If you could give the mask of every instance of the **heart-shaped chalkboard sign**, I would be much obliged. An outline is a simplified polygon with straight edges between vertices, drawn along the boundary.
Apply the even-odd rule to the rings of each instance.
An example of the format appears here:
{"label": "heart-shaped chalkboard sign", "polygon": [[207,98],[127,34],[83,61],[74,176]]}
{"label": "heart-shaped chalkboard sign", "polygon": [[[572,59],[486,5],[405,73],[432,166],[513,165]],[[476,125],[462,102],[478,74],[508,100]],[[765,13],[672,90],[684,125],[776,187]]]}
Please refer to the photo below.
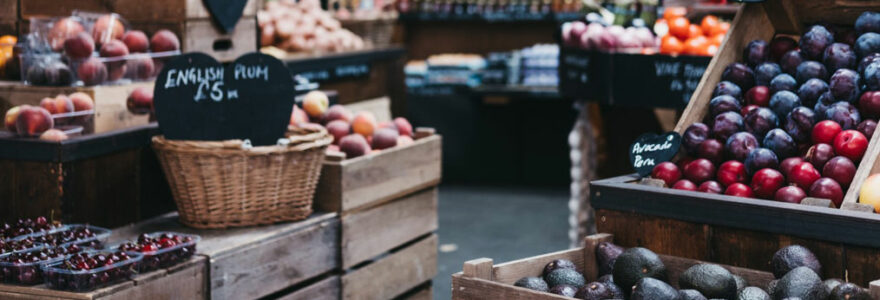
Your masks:
{"label": "heart-shaped chalkboard sign", "polygon": [[[243,14],[243,11],[249,0],[203,0],[205,5],[210,12],[213,18],[221,27],[225,33],[231,32]],[[263,1],[261,0],[250,0],[253,1]]]}
{"label": "heart-shaped chalkboard sign", "polygon": [[289,122],[295,95],[293,79],[284,64],[274,57],[259,53],[244,54],[226,67],[204,53],[187,53],[166,63],[157,78],[154,89],[154,105],[156,118],[166,139],[210,141],[237,139],[249,139],[254,146],[277,144],[278,139],[283,137]]}
{"label": "heart-shaped chalkboard sign", "polygon": [[637,138],[630,148],[630,161],[639,175],[643,177],[649,175],[657,164],[671,160],[678,152],[681,144],[681,136],[676,132],[671,132],[661,135],[650,133],[644,134]]}

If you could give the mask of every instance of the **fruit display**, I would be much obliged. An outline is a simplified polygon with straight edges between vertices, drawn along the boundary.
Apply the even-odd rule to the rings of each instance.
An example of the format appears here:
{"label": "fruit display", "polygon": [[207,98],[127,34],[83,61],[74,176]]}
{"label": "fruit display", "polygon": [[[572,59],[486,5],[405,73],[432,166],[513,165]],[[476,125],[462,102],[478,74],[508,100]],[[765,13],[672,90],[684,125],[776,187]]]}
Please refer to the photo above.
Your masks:
{"label": "fruit display", "polygon": [[666,7],[663,14],[663,18],[657,20],[654,26],[654,30],[660,38],[659,47],[659,52],[663,54],[676,55],[681,54],[685,55],[712,56],[718,51],[730,27],[728,22],[720,20],[717,16],[711,15],[707,15],[702,18],[699,23],[696,22],[692,23],[689,19],[685,17],[687,10],[680,7]]}
{"label": "fruit display", "polygon": [[145,272],[168,267],[188,259],[194,255],[196,250],[196,243],[200,240],[200,236],[169,232],[160,232],[149,234],[142,234],[138,236],[136,242],[129,242],[121,244],[114,248],[119,251],[136,252],[143,254],[143,258],[140,264],[140,272]]}
{"label": "fruit display", "polygon": [[84,250],[76,245],[70,245],[65,247],[44,247],[39,249],[23,252],[10,253],[0,256],[0,281],[6,283],[10,283],[26,285],[38,284],[43,282],[42,266],[62,261],[72,255]]}
{"label": "fruit display", "polygon": [[38,137],[43,140],[54,141],[60,141],[68,138],[67,129],[87,127],[94,115],[94,100],[87,93],[77,92],[69,95],[60,94],[53,98],[48,97],[41,100],[39,106],[23,105],[13,107],[6,111],[4,120],[5,129],[22,137]]}
{"label": "fruit display", "polygon": [[644,26],[640,27],[633,26],[625,28],[619,25],[604,25],[599,21],[595,21],[588,24],[582,21],[565,22],[562,26],[562,41],[565,46],[587,50],[594,50],[606,52],[642,53],[649,54],[657,52],[658,41],[652,30]]}
{"label": "fruit display", "polygon": [[[258,12],[257,18],[260,29],[260,45],[264,47],[272,46],[286,52],[340,52],[364,49],[366,45],[363,39],[346,29],[342,28],[341,23],[330,14],[322,9],[319,0],[304,0],[302,1],[268,1],[262,10]],[[270,50],[270,53],[278,52]]]}
{"label": "fruit display", "polygon": [[377,122],[375,115],[367,111],[352,114],[342,105],[335,105],[329,106],[329,100],[324,92],[312,91],[307,94],[303,100],[302,109],[295,105],[291,116],[290,125],[297,126],[324,126],[334,138],[333,143],[327,151],[346,153],[347,158],[354,158],[398,146],[405,146],[413,143],[413,128],[407,119],[400,117],[388,122]]}
{"label": "fruit display", "polygon": [[0,228],[0,237],[4,241],[31,234],[47,232],[62,227],[61,223],[57,221],[49,221],[45,216],[41,216],[34,219],[29,218],[17,220],[15,223],[4,223]]}
{"label": "fruit display", "polygon": [[164,61],[179,53],[182,44],[175,34],[167,30],[157,30],[149,39],[146,33],[128,28],[124,19],[116,14],[99,14],[76,11],[71,17],[32,20],[31,33],[24,38],[20,58],[22,79],[26,84],[55,86],[82,85],[89,86],[110,83],[151,80],[158,74]]}
{"label": "fruit display", "polygon": [[752,286],[747,279],[732,273],[722,266],[709,263],[698,263],[684,270],[678,277],[676,282],[671,282],[667,268],[660,256],[648,249],[639,247],[625,249],[610,242],[601,242],[596,249],[596,262],[585,262],[597,264],[599,278],[594,282],[586,282],[584,275],[577,271],[577,266],[574,262],[563,259],[554,260],[545,265],[541,276],[521,278],[515,282],[515,286],[572,298],[593,300],[610,299],[653,300],[712,299],[809,299],[813,300],[836,299],[872,299],[867,289],[840,279],[821,280],[822,266],[817,256],[808,249],[799,245],[790,245],[777,250],[770,259],[770,269],[775,279],[765,287]]}
{"label": "fruit display", "polygon": [[880,76],[880,62],[874,62],[880,47],[871,47],[872,43],[880,43],[880,35],[864,29],[880,24],[874,13],[866,12],[857,19],[855,30],[862,34],[853,40],[852,29],[812,25],[798,41],[786,36],[777,36],[770,41],[756,40],[749,42],[743,51],[743,62],[736,62],[726,66],[708,104],[708,112],[704,121],[690,124],[682,135],[683,158],[677,164],[665,163],[656,165],[653,175],[671,187],[686,190],[696,190],[696,186],[709,182],[718,182],[725,190],[704,189],[709,192],[795,203],[799,203],[806,197],[829,199],[839,208],[863,157],[876,127],[880,102],[874,99],[880,85],[872,85],[873,78]]}
{"label": "fruit display", "polygon": [[63,261],[48,265],[42,267],[46,283],[53,289],[66,290],[80,292],[88,291],[129,278],[137,272],[138,263],[143,259],[142,255],[136,252],[113,251],[85,251],[72,256]]}
{"label": "fruit display", "polygon": [[4,254],[12,252],[17,252],[31,250],[40,247],[40,245],[36,243],[33,237],[24,236],[26,237],[17,238],[12,240],[0,241],[0,254]]}
{"label": "fruit display", "polygon": [[95,249],[102,249],[111,232],[109,229],[90,225],[74,224],[69,224],[43,235],[33,236],[34,241],[40,245],[55,246],[59,246],[63,247],[71,245],[76,245],[80,247],[87,247]]}

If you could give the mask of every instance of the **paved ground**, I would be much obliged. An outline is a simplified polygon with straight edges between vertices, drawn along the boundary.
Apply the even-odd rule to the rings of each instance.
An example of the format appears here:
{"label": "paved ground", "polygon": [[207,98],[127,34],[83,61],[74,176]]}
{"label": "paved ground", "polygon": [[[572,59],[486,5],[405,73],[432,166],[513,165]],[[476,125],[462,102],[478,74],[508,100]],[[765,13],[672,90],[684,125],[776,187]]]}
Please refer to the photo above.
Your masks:
{"label": "paved ground", "polygon": [[482,257],[492,258],[498,263],[565,249],[569,247],[568,232],[568,188],[481,187],[477,186],[456,186],[442,185],[439,191],[439,237],[440,247],[438,263],[438,273],[433,282],[434,300],[445,300],[451,298],[451,274],[460,272],[464,261]]}

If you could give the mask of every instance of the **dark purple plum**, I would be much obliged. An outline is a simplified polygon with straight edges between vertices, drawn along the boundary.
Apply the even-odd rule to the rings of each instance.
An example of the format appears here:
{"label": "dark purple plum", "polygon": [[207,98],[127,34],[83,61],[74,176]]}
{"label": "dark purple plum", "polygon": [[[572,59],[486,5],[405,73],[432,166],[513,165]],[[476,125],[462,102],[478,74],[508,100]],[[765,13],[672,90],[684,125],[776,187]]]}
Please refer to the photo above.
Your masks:
{"label": "dark purple plum", "polygon": [[781,129],[778,128],[771,130],[767,133],[762,142],[763,147],[769,149],[775,153],[778,159],[785,159],[797,155],[798,150],[798,146],[794,139],[786,132]]}
{"label": "dark purple plum", "polygon": [[722,95],[728,95],[733,97],[738,100],[742,99],[743,93],[742,95],[742,90],[739,86],[732,82],[728,81],[722,81],[717,84],[715,89],[713,91],[713,98]]}
{"label": "dark purple plum", "polygon": [[800,86],[798,90],[798,94],[799,98],[804,106],[811,107],[815,105],[818,100],[820,96],[829,90],[829,86],[826,82],[822,80],[817,78],[813,78],[808,80]]}
{"label": "dark purple plum", "polygon": [[754,73],[751,68],[741,63],[732,63],[725,68],[722,74],[721,81],[728,81],[732,82],[744,90],[748,90],[755,85]]}
{"label": "dark purple plum", "polygon": [[772,96],[770,102],[770,107],[777,116],[778,117],[783,118],[796,107],[801,106],[801,103],[797,95],[792,92],[788,91],[780,91]]}
{"label": "dark purple plum", "polygon": [[817,117],[817,122],[820,121],[825,120],[825,114],[828,108],[835,102],[830,92],[825,92],[827,93],[822,94],[817,101],[816,105],[814,107],[814,111]]}
{"label": "dark purple plum", "polygon": [[804,160],[809,162],[818,170],[822,170],[827,162],[831,159],[836,156],[832,146],[828,144],[823,143],[819,143],[814,145],[809,148],[804,156]]}
{"label": "dark purple plum", "polygon": [[864,72],[862,79],[865,86],[866,90],[871,91],[876,91],[880,90],[880,59],[871,63],[866,66]]}
{"label": "dark purple plum", "polygon": [[726,140],[735,133],[743,130],[743,117],[737,112],[726,112],[715,116],[711,129],[712,135],[721,140]]}
{"label": "dark purple plum", "polygon": [[702,123],[694,123],[687,128],[684,133],[682,137],[682,145],[688,153],[692,155],[696,155],[698,149],[700,144],[705,140],[709,138],[710,134],[710,129],[706,124]]}
{"label": "dark purple plum", "polygon": [[857,57],[849,45],[841,43],[835,43],[825,49],[823,56],[823,62],[828,72],[833,73],[837,70],[842,68],[851,69],[855,69],[857,61]]}
{"label": "dark purple plum", "polygon": [[875,131],[877,126],[877,122],[873,120],[868,119],[863,121],[857,126],[856,130],[860,132],[867,137],[869,142]]}
{"label": "dark purple plum", "polygon": [[698,150],[698,157],[707,159],[716,165],[719,165],[723,161],[724,155],[724,145],[719,141],[715,139],[706,139],[700,146]]}
{"label": "dark purple plum", "polygon": [[767,108],[760,107],[748,112],[744,118],[744,127],[746,131],[756,136],[762,137],[772,129],[779,127],[779,119],[773,111]]}
{"label": "dark purple plum", "polygon": [[805,61],[798,66],[795,77],[798,83],[803,83],[812,78],[818,78],[826,81],[828,75],[827,71],[824,65],[816,61]]}
{"label": "dark purple plum", "polygon": [[880,52],[880,34],[872,32],[868,32],[859,36],[854,45],[854,50],[858,57],[864,57],[872,53]]}
{"label": "dark purple plum", "polygon": [[767,41],[757,39],[750,42],[746,46],[743,51],[743,59],[751,68],[767,60],[769,53],[769,47]]}
{"label": "dark purple plum", "polygon": [[862,94],[858,101],[858,105],[861,114],[864,119],[873,119],[877,120],[880,116],[880,91],[869,91]]}
{"label": "dark purple plum", "polygon": [[791,50],[782,56],[779,61],[779,64],[783,71],[788,74],[793,76],[796,75],[797,68],[802,62],[806,61],[799,50]]}
{"label": "dark purple plum", "polygon": [[750,133],[746,132],[738,132],[728,138],[725,144],[725,150],[730,158],[734,159],[741,162],[745,160],[751,151],[759,147],[759,143],[756,137]]}
{"label": "dark purple plum", "polygon": [[834,42],[834,36],[827,28],[821,25],[814,25],[805,33],[802,36],[799,42],[799,47],[805,58],[812,60],[820,60],[825,49]]}
{"label": "dark purple plum", "polygon": [[764,86],[768,85],[773,78],[782,73],[781,67],[777,64],[772,62],[764,62],[755,67],[754,74],[755,72],[755,81],[756,85],[760,86]]}
{"label": "dark purple plum", "polygon": [[797,48],[797,42],[793,39],[789,37],[785,36],[777,36],[770,42],[769,47],[769,59],[772,61],[777,62],[788,52]]}
{"label": "dark purple plum", "polygon": [[798,86],[798,82],[791,75],[783,73],[785,74],[780,74],[775,77],[770,81],[769,86],[771,95],[775,94],[780,91],[796,91]]}
{"label": "dark purple plum", "polygon": [[860,113],[854,105],[844,101],[833,103],[825,112],[825,119],[835,121],[845,130],[855,129],[856,127],[861,121]]}
{"label": "dark purple plum", "polygon": [[861,93],[859,85],[860,79],[858,73],[850,69],[838,69],[831,77],[829,81],[829,90],[836,101],[846,101],[852,103],[857,102]]}
{"label": "dark purple plum", "polygon": [[756,148],[749,153],[744,162],[748,174],[751,175],[760,170],[766,168],[776,169],[778,167],[779,161],[776,155],[773,151],[766,148]]}
{"label": "dark purple plum", "polygon": [[854,25],[854,29],[859,33],[863,33],[870,32],[880,33],[880,13],[871,11],[866,11],[861,14],[856,20]]}
{"label": "dark purple plum", "polygon": [[861,76],[865,76],[865,68],[871,63],[877,60],[880,60],[880,53],[872,53],[860,59],[858,66],[858,71]]}
{"label": "dark purple plum", "polygon": [[811,139],[811,134],[814,126],[817,121],[816,115],[814,111],[807,107],[802,106],[794,109],[787,116],[785,120],[784,127],[787,133],[798,143],[809,143]]}
{"label": "dark purple plum", "polygon": [[731,96],[727,95],[721,95],[714,98],[710,101],[709,106],[710,116],[714,117],[722,113],[730,111],[740,112],[742,108],[739,101],[735,98]]}

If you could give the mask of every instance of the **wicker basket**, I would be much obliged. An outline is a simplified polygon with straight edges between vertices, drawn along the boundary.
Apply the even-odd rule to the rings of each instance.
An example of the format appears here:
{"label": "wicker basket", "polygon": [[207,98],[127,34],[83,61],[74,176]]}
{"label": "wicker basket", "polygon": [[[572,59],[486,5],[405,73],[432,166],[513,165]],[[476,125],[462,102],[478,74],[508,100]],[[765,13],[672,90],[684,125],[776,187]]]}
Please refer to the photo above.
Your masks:
{"label": "wicker basket", "polygon": [[152,143],[166,176],[179,211],[180,223],[195,228],[222,228],[261,225],[306,219],[311,213],[313,198],[326,149],[333,139],[324,129],[289,129],[288,134],[291,143],[286,146],[264,146],[242,149],[242,140],[216,141],[171,141],[159,136],[153,138]]}

